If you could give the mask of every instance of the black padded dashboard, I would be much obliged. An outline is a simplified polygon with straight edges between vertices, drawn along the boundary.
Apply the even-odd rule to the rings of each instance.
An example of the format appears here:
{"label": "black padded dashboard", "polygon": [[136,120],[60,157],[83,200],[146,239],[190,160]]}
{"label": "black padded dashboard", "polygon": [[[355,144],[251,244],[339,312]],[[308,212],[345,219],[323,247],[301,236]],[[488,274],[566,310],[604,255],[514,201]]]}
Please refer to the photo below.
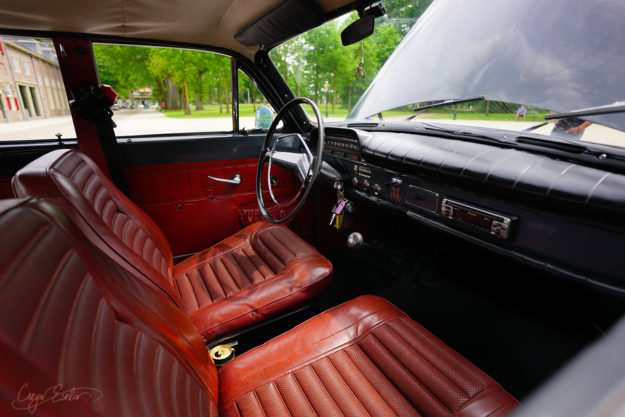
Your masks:
{"label": "black padded dashboard", "polygon": [[377,161],[382,165],[422,170],[480,182],[485,185],[529,193],[551,199],[557,199],[625,213],[625,175],[605,171],[529,152],[466,141],[447,139],[431,136],[398,133],[378,132],[371,134],[366,132],[360,135],[360,144],[363,155]]}
{"label": "black padded dashboard", "polygon": [[625,175],[579,164],[537,153],[487,144],[426,135],[327,127],[324,161],[341,173],[347,195],[357,201],[370,203],[403,214],[418,222],[561,275],[625,294],[625,257],[621,255],[625,247]]}

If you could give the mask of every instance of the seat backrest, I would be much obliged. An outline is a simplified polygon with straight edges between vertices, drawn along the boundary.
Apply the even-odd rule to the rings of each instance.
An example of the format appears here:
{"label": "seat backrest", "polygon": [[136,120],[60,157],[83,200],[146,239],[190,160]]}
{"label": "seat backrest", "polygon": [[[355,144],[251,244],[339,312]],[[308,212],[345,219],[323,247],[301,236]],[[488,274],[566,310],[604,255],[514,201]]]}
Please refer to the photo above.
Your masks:
{"label": "seat backrest", "polygon": [[17,198],[34,197],[57,197],[60,201],[56,201],[78,225],[85,235],[95,234],[130,264],[166,291],[175,292],[172,281],[173,259],[171,248],[162,232],[150,217],[146,214],[118,189],[90,158],[76,150],[56,150],[37,159],[18,171],[13,179],[13,187]]}
{"label": "seat backrest", "polygon": [[217,373],[201,336],[187,317],[161,292],[138,280],[130,278],[124,270],[97,252],[82,236],[74,224],[57,208],[48,202],[33,200],[0,200],[0,358],[0,415],[92,416],[217,416]]}

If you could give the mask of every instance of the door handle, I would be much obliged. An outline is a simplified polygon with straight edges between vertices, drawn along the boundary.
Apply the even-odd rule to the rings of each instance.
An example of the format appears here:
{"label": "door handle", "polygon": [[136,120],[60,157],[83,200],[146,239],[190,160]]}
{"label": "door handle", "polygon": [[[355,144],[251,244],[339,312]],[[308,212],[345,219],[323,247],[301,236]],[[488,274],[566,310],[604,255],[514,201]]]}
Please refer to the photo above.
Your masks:
{"label": "door handle", "polygon": [[242,183],[242,178],[240,174],[235,174],[232,178],[228,179],[226,178],[221,178],[210,176],[207,177],[209,178],[216,181],[221,182],[238,185]]}

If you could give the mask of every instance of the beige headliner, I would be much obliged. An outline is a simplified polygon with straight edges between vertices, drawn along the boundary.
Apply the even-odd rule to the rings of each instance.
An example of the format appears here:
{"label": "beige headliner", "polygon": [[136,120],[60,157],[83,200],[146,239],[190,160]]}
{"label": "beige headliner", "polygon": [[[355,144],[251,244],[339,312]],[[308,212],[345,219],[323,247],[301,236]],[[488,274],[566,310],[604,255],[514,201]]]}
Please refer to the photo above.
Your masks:
{"label": "beige headliner", "polygon": [[[219,47],[235,51],[253,60],[259,46],[245,46],[235,40],[234,35],[279,5],[284,0],[57,0],[0,0],[0,29],[50,31],[93,34],[122,37],[198,44]],[[326,14],[352,2],[354,0],[314,0]]]}

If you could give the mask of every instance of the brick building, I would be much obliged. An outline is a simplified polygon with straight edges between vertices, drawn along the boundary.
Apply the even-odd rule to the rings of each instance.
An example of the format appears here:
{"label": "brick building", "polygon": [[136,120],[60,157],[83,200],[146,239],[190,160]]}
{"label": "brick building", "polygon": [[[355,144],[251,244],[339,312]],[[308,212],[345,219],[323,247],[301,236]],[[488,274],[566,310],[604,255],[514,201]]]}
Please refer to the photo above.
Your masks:
{"label": "brick building", "polygon": [[0,37],[0,122],[11,122],[69,115],[69,109],[60,71],[52,43],[46,40],[10,37]]}

